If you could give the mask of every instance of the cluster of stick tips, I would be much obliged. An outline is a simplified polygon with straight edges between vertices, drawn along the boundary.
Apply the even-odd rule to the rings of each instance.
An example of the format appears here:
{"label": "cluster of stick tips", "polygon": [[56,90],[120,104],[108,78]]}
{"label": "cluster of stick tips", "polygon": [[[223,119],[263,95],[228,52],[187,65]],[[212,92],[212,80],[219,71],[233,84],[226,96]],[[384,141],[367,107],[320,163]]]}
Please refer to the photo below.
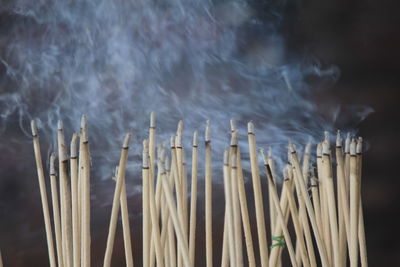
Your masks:
{"label": "cluster of stick tips", "polygon": [[[366,244],[360,191],[362,156],[362,139],[349,136],[343,141],[339,131],[337,135],[335,149],[331,150],[329,134],[316,146],[316,160],[311,159],[311,143],[306,144],[301,158],[293,144],[288,144],[288,162],[282,172],[283,184],[277,187],[278,176],[271,149],[267,156],[261,148],[258,152],[253,122],[248,123],[248,148],[250,157],[253,192],[246,192],[236,122],[231,120],[231,145],[224,150],[223,166],[213,166],[223,169],[225,204],[225,218],[222,244],[213,243],[212,162],[210,126],[207,121],[205,133],[205,247],[196,247],[196,221],[198,166],[198,139],[196,130],[193,136],[191,175],[188,175],[182,138],[183,122],[178,123],[177,135],[171,137],[169,151],[164,144],[156,147],[156,133],[155,114],[151,113],[150,119],[149,138],[143,141],[143,161],[142,172],[143,254],[134,257],[142,257],[143,267],[158,266],[195,266],[195,250],[205,250],[207,267],[213,266],[213,247],[222,246],[222,252],[220,266],[256,266],[269,267],[282,266],[282,254],[288,253],[291,266],[359,266],[367,266]],[[34,120],[31,126],[46,232],[50,266],[85,267],[91,266],[90,205],[90,152],[86,117],[82,116],[80,134],[73,134],[68,158],[62,122],[58,123],[58,176],[55,167],[56,155],[51,153],[49,173],[51,187],[52,223],[48,204],[44,172],[37,129]],[[127,134],[123,141],[120,160],[115,172],[115,188],[103,267],[110,267],[118,218],[121,213],[126,262],[126,266],[133,266],[133,257],[125,181],[125,172],[131,135]],[[259,166],[259,155],[264,164],[268,187],[262,189]],[[269,229],[264,213],[263,191],[268,193]],[[250,217],[255,215],[256,229],[252,234]],[[248,203],[246,194],[253,193],[254,203]],[[255,214],[249,214],[248,205],[255,205]],[[190,176],[190,198],[188,192],[188,176]],[[55,237],[55,246],[53,242],[53,232]]]}

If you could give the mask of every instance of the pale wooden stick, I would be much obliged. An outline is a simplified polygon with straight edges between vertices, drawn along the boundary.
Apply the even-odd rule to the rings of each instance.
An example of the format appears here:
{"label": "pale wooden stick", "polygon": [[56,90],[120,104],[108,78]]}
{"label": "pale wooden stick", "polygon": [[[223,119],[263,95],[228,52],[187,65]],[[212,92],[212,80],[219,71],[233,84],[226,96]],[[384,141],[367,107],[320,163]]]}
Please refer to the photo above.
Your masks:
{"label": "pale wooden stick", "polygon": [[256,143],[253,123],[249,121],[248,126],[248,138],[250,157],[251,169],[253,184],[254,197],[256,212],[256,216],[258,237],[259,245],[261,260],[261,267],[267,267],[269,260],[267,241],[264,212],[260,178],[259,172],[258,159],[256,149]]}
{"label": "pale wooden stick", "polygon": [[105,253],[103,267],[110,267],[111,263],[113,248],[114,244],[115,234],[117,223],[118,215],[120,207],[121,192],[125,179],[126,165],[131,135],[127,134],[124,139],[119,163],[118,168],[118,174],[114,194],[111,215],[109,229],[108,233],[107,244]]}
{"label": "pale wooden stick", "polygon": [[213,242],[212,237],[213,239],[212,226],[212,172],[211,149],[210,128],[210,124],[208,119],[206,123],[205,138],[205,206],[206,242],[206,267],[213,267]]}
{"label": "pale wooden stick", "polygon": [[345,166],[342,149],[342,139],[339,131],[337,132],[336,145],[337,179],[338,194],[338,206],[339,230],[340,258],[341,256],[340,262],[342,266],[346,265],[347,259],[347,242],[350,236],[349,227],[349,210],[347,192],[348,191],[346,182],[345,173]]}
{"label": "pale wooden stick", "polygon": [[318,180],[315,176],[311,178],[311,186],[312,196],[315,214],[319,230],[320,230],[321,233],[322,231],[321,227],[322,223],[320,209],[320,203],[318,187]]}
{"label": "pale wooden stick", "polygon": [[[272,188],[271,194],[272,192],[272,199],[276,208],[277,215],[281,225],[285,240],[286,245],[288,249],[289,254],[292,266],[297,267],[298,266],[295,253],[291,239],[285,220],[283,213],[280,207],[280,202],[278,194],[276,189],[276,185],[274,185],[274,181],[270,167],[268,164],[265,165],[268,183],[270,183],[270,187]],[[274,266],[276,265],[271,265]]]}
{"label": "pale wooden stick", "polygon": [[54,249],[52,232],[51,225],[50,215],[49,210],[46,190],[45,177],[43,169],[42,159],[41,155],[39,138],[38,136],[36,124],[34,120],[31,121],[31,126],[33,141],[34,151],[37,170],[41,199],[44,218],[46,232],[46,236],[48,249],[49,262],[51,267],[56,267],[56,259]]}
{"label": "pale wooden stick", "polygon": [[234,239],[236,263],[237,266],[243,266],[243,259],[242,228],[239,199],[238,194],[238,183],[237,154],[237,148],[238,144],[237,137],[238,131],[232,132],[230,152],[230,173],[231,185],[232,207],[233,213],[234,235]]}
{"label": "pale wooden stick", "polygon": [[[121,212],[122,222],[123,232],[124,246],[126,265],[128,267],[133,267],[133,257],[132,252],[131,237],[129,221],[129,215],[127,201],[126,187],[126,183],[124,179],[122,187],[120,200]],[[118,173],[118,165],[116,168],[115,175],[113,178],[114,181],[117,181]]]}
{"label": "pale wooden stick", "polygon": [[235,267],[237,266],[236,261],[235,252],[236,254],[235,248],[235,244],[234,221],[233,207],[232,198],[232,184],[231,186],[232,181],[230,176],[229,155],[229,151],[227,148],[224,152],[224,158],[223,160],[224,164],[223,168],[224,186],[225,192],[226,214],[226,224],[228,231],[228,242],[229,258],[230,266]]}
{"label": "pale wooden stick", "polygon": [[[290,181],[290,186],[288,187],[287,183],[284,183],[282,189],[280,201],[280,207],[285,218],[285,222],[287,226],[287,224],[289,216],[289,211],[287,194],[286,191],[288,190],[292,190],[293,185],[292,187],[291,181],[294,179],[289,178],[292,174],[292,168],[288,163],[283,170],[283,174],[284,180],[286,180]],[[273,266],[277,264],[281,265],[280,258],[281,260],[282,247],[280,246],[276,246],[271,249],[271,251],[269,259],[269,266]],[[277,236],[281,236],[282,234],[282,229],[281,225],[278,220],[278,218],[276,218],[274,233],[272,237]],[[273,200],[271,204],[273,204],[274,206],[274,204]]]}
{"label": "pale wooden stick", "polygon": [[223,240],[222,248],[221,267],[228,267],[229,265],[229,249],[226,247],[228,247],[229,239],[227,227],[227,214],[225,209],[224,221]]}
{"label": "pale wooden stick", "polygon": [[338,230],[337,213],[335,197],[333,179],[331,160],[331,156],[329,136],[328,132],[325,132],[325,139],[322,145],[323,159],[323,163],[325,176],[326,188],[325,186],[328,203],[329,220],[330,224],[332,245],[333,251],[334,266],[339,267],[340,265],[340,259],[339,252],[340,254],[339,245],[339,237]]}
{"label": "pale wooden stick", "polygon": [[[359,216],[358,233],[359,237],[360,255],[361,266],[364,267],[368,267],[367,252],[366,243],[365,230],[363,214],[362,202],[361,193],[361,189],[360,191],[360,198],[359,203],[360,201],[359,210]],[[362,164],[362,144],[363,140],[360,136],[357,141],[356,151],[357,157],[357,168],[358,179],[361,188],[361,184]]]}
{"label": "pale wooden stick", "polygon": [[295,173],[296,171],[295,180],[296,178],[306,207],[314,234],[317,245],[319,252],[322,264],[322,266],[329,266],[326,255],[326,250],[319,231],[318,229],[315,215],[311,201],[307,193],[307,190],[304,182],[304,178],[302,177],[302,173],[298,159],[297,154],[292,144],[290,143],[289,148],[291,152],[291,160],[294,167]]}
{"label": "pale wooden stick", "polygon": [[356,143],[356,141],[352,139],[350,146],[350,191],[350,239],[349,243],[350,249],[350,266],[354,267],[358,265],[358,230],[359,218],[360,196],[359,191],[360,191],[358,178],[357,173]]}
{"label": "pale wooden stick", "polygon": [[[272,203],[273,203],[271,194],[273,194],[269,191],[273,190],[268,188],[268,195],[269,201],[268,201],[270,220],[270,233],[272,237],[273,233],[273,232],[276,226],[276,223],[277,219],[275,207]],[[269,147],[268,152],[268,158],[267,160],[269,165],[270,165],[273,176],[275,179],[275,165],[272,156],[272,149],[273,148]],[[274,181],[275,183],[277,182],[275,181]]]}
{"label": "pale wooden stick", "polygon": [[242,167],[240,153],[240,149],[238,145],[237,151],[237,155],[238,177],[237,181],[238,185],[238,190],[242,221],[245,237],[246,247],[249,265],[249,267],[255,267],[256,265],[254,251],[253,242],[250,223],[249,215],[246,196],[245,188],[244,184]]}
{"label": "pale wooden stick", "polygon": [[[169,251],[170,259],[170,265],[171,267],[175,267],[176,265],[176,250],[174,228],[172,220],[170,216],[171,215],[169,215],[167,220],[168,234]],[[171,170],[170,174],[168,170],[170,169],[168,162],[169,157],[166,157],[166,163],[165,161],[168,177],[168,181],[171,192],[173,192],[174,182],[173,177],[173,173]],[[163,191],[163,196],[166,201],[166,199],[165,194]],[[169,212],[168,205],[166,211],[169,214]],[[162,186],[162,182],[161,180],[161,184]]]}
{"label": "pale wooden stick", "polygon": [[[194,265],[190,262],[188,245],[185,239],[183,231],[182,226],[179,220],[177,209],[174,203],[174,198],[168,183],[166,179],[161,177],[161,181],[163,186],[163,191],[166,198],[170,214],[170,219],[171,217],[174,227],[175,231],[178,241],[178,245],[180,250],[180,254],[182,255],[184,265],[189,267]],[[164,164],[160,164],[162,175],[162,176],[166,176],[165,169],[163,165]]]}
{"label": "pale wooden stick", "polygon": [[81,260],[80,257],[81,250],[80,229],[79,219],[78,188],[78,164],[77,141],[78,135],[74,133],[71,140],[70,149],[70,165],[71,187],[72,209],[72,228],[73,250],[73,266],[79,266]]}
{"label": "pale wooden stick", "polygon": [[320,227],[322,231],[320,232],[324,242],[326,250],[327,259],[330,265],[332,262],[332,251],[329,219],[328,202],[326,194],[326,179],[324,171],[322,155],[322,143],[318,143],[317,148],[317,164],[319,183],[319,189],[320,203],[322,223]]}
{"label": "pale wooden stick", "polygon": [[186,162],[185,157],[184,151],[182,143],[183,127],[183,122],[181,119],[178,124],[177,134],[176,139],[176,143],[177,161],[178,165],[179,179],[181,187],[181,195],[182,193],[181,199],[182,203],[181,206],[183,217],[183,228],[187,236],[188,230],[188,213],[187,190],[187,175],[185,169]]}
{"label": "pale wooden stick", "polygon": [[79,182],[81,183],[81,202],[82,200],[81,209],[81,236],[82,240],[81,247],[82,245],[81,260],[81,266],[90,267],[91,259],[91,242],[90,223],[91,219],[90,208],[90,160],[89,143],[88,136],[87,119],[85,115],[83,115],[81,121],[81,127],[82,163],[82,174]]}
{"label": "pale wooden stick", "polygon": [[[300,232],[304,233],[304,235],[308,252],[309,261],[311,266],[317,266],[315,255],[311,233],[309,222],[307,216],[305,204],[303,199],[302,192],[299,187],[300,187],[299,183],[299,179],[294,178],[294,182],[296,190],[298,200],[299,204],[299,216],[301,224],[299,229],[299,233]],[[293,176],[294,177],[299,174],[295,173],[294,171]],[[307,193],[307,198],[309,197]]]}
{"label": "pale wooden stick", "polygon": [[143,244],[143,267],[150,267],[150,252],[151,232],[150,212],[149,199],[149,163],[148,156],[149,158],[148,151],[148,140],[143,141],[143,159],[142,182],[142,206],[143,220],[142,224]]}
{"label": "pale wooden stick", "polygon": [[198,148],[197,131],[195,131],[193,135],[192,161],[191,184],[191,198],[190,205],[191,203],[190,210],[190,223],[189,246],[189,250],[190,258],[191,262],[195,263],[195,248],[196,226],[196,222],[197,200],[197,180],[198,158]]}
{"label": "pale wooden stick", "polygon": [[[154,112],[151,112],[150,115],[149,137],[148,141],[149,145],[149,159],[150,157],[149,164],[150,169],[149,178],[149,185],[154,184],[155,174],[155,157],[156,129],[156,116]],[[155,251],[153,238],[152,229],[152,225],[151,223],[149,227],[150,229],[150,247],[149,262],[150,266],[153,266],[155,261]]]}
{"label": "pale wooden stick", "polygon": [[72,225],[71,202],[71,193],[67,168],[68,168],[68,160],[63,129],[63,125],[61,121],[58,121],[58,132],[57,136],[58,142],[59,168],[60,189],[61,207],[61,223],[63,251],[63,258],[65,266],[72,266],[73,262],[72,239]]}
{"label": "pale wooden stick", "polygon": [[53,211],[53,214],[54,228],[56,240],[57,258],[58,266],[60,267],[64,267],[62,244],[61,226],[60,217],[59,205],[57,185],[56,177],[55,162],[55,156],[53,152],[50,157],[50,173],[51,191]]}

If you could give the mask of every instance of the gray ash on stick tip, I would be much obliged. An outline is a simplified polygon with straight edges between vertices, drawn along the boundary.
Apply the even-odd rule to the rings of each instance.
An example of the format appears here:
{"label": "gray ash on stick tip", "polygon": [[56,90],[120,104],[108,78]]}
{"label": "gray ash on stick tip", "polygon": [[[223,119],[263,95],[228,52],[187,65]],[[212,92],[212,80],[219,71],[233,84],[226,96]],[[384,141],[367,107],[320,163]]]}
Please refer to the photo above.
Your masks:
{"label": "gray ash on stick tip", "polygon": [[142,167],[145,169],[148,169],[149,167],[149,154],[148,139],[145,139],[143,142],[143,152],[142,157],[143,157],[142,159],[143,163]]}
{"label": "gray ash on stick tip", "polygon": [[71,153],[70,157],[74,159],[75,157],[76,159],[78,155],[77,148],[77,140],[78,136],[77,133],[73,133],[70,146],[70,155]]}
{"label": "gray ash on stick tip", "polygon": [[37,137],[38,133],[36,124],[35,120],[31,120],[31,127],[32,135],[33,137]]}
{"label": "gray ash on stick tip", "polygon": [[55,154],[53,151],[50,156],[50,165],[49,172],[51,176],[56,176],[55,163]]}
{"label": "gray ash on stick tip", "polygon": [[363,139],[362,137],[358,137],[356,147],[356,153],[358,154],[362,154]]}
{"label": "gray ash on stick tip", "polygon": [[311,187],[317,187],[318,186],[318,182],[316,177],[314,176],[310,179]]}
{"label": "gray ash on stick tip", "polygon": [[293,153],[291,154],[295,154],[296,153],[296,149],[294,145],[291,141],[289,141],[288,148],[288,152]]}
{"label": "gray ash on stick tip", "polygon": [[288,181],[289,179],[289,171],[290,165],[287,164],[283,169],[282,171],[283,175],[283,177],[284,181]]}
{"label": "gray ash on stick tip", "polygon": [[345,152],[346,154],[350,153],[350,149],[351,137],[350,133],[347,133],[347,135],[345,141]]}
{"label": "gray ash on stick tip", "polygon": [[182,142],[183,126],[183,122],[181,119],[178,123],[176,139],[175,144],[177,148],[182,148]]}
{"label": "gray ash on stick tip", "polygon": [[123,144],[122,148],[124,149],[128,149],[129,148],[129,144],[131,139],[131,135],[129,132],[124,138]]}
{"label": "gray ash on stick tip", "polygon": [[198,132],[196,129],[193,134],[193,141],[192,143],[193,147],[197,147],[198,145]]}
{"label": "gray ash on stick tip", "polygon": [[231,132],[233,132],[237,130],[237,124],[235,120],[233,119],[230,120]]}
{"label": "gray ash on stick tip", "polygon": [[311,153],[311,137],[309,137],[308,141],[305,148],[304,154],[309,156]]}
{"label": "gray ash on stick tip", "polygon": [[211,142],[211,135],[210,130],[211,132],[210,125],[210,121],[208,120],[206,121],[205,136],[205,143],[207,144]]}
{"label": "gray ash on stick tip", "polygon": [[317,144],[316,153],[317,157],[322,157],[322,144],[320,143]]}
{"label": "gray ash on stick tip", "polygon": [[223,164],[227,166],[229,165],[229,151],[227,147],[224,151],[223,158]]}
{"label": "gray ash on stick tip", "polygon": [[165,168],[168,173],[170,170],[170,161],[168,156],[166,156],[165,159]]}
{"label": "gray ash on stick tip", "polygon": [[340,130],[337,130],[336,141],[336,147],[342,147],[342,143],[343,141],[342,139]]}
{"label": "gray ash on stick tip", "polygon": [[348,150],[350,150],[350,154],[351,156],[355,156],[356,154],[356,140],[353,138],[351,141],[350,145],[350,149]]}
{"label": "gray ash on stick tip", "polygon": [[250,123],[249,121],[247,126],[248,130],[248,134],[255,134],[254,129],[254,125],[252,121],[250,121]]}
{"label": "gray ash on stick tip", "polygon": [[170,139],[170,145],[173,150],[175,147],[175,136],[171,136]]}
{"label": "gray ash on stick tip", "polygon": [[156,116],[155,112],[151,112],[150,115],[150,128],[155,129],[156,127]]}
{"label": "gray ash on stick tip", "polygon": [[325,141],[322,142],[322,154],[325,155],[329,156],[330,154],[330,143],[325,140]]}
{"label": "gray ash on stick tip", "polygon": [[165,166],[165,162],[162,161],[164,160],[158,159],[157,162],[159,169],[161,174],[165,174],[166,172]]}
{"label": "gray ash on stick tip", "polygon": [[238,143],[238,131],[236,130],[232,132],[231,136],[231,140],[230,145],[233,147],[237,147]]}
{"label": "gray ash on stick tip", "polygon": [[63,124],[62,120],[58,120],[57,127],[58,131],[63,131]]}
{"label": "gray ash on stick tip", "polygon": [[84,113],[84,115],[82,115],[81,120],[81,134],[82,142],[84,143],[88,143],[88,136],[87,121],[87,117]]}

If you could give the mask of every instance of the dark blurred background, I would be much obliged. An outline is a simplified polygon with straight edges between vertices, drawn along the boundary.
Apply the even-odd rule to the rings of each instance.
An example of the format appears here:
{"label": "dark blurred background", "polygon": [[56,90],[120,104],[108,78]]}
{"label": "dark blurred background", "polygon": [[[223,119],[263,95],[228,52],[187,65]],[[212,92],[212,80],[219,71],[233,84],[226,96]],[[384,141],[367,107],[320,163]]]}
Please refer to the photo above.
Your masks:
{"label": "dark blurred background", "polygon": [[[317,57],[322,63],[338,65],[341,73],[340,77],[333,87],[317,96],[323,104],[323,98],[336,98],[338,103],[368,105],[376,111],[359,124],[359,134],[366,139],[368,148],[364,156],[362,190],[368,255],[370,266],[400,266],[400,241],[399,219],[397,204],[400,200],[400,180],[398,176],[399,130],[398,110],[399,92],[400,32],[399,1],[352,1],[336,0],[320,1],[310,0],[286,4],[283,21],[281,26],[290,48]],[[47,250],[38,188],[31,142],[23,135],[18,124],[18,119],[10,122],[6,131],[0,137],[0,247],[5,266],[48,266]],[[100,266],[102,262],[111,206],[96,198],[92,200],[94,207],[104,207],[93,209],[93,231],[92,236],[93,266]],[[134,247],[134,254],[141,255],[140,216],[135,216],[131,221]],[[122,235],[120,228],[117,233],[113,266],[123,266],[124,261]],[[267,1],[255,0],[250,2],[259,13],[257,17],[270,16],[269,8],[271,3]],[[111,181],[92,185],[92,190],[111,195],[113,186]],[[10,27],[13,23],[13,16],[4,11],[0,15],[0,28]],[[130,210],[134,214],[141,211],[141,199],[129,198]],[[196,256],[199,263],[204,263],[204,251],[197,249]],[[216,223],[214,227],[217,233],[222,233],[221,224]],[[216,213],[216,222],[222,222],[222,213]],[[198,245],[202,247],[200,235],[203,231],[202,225],[198,231],[199,241]],[[198,211],[202,212],[204,203],[200,199]],[[14,144],[13,149],[5,149],[9,142]],[[0,75],[5,75],[5,70],[0,68]],[[137,256],[134,263],[140,264]],[[23,142],[15,142],[15,140],[26,140]],[[203,187],[201,179],[199,187]]]}

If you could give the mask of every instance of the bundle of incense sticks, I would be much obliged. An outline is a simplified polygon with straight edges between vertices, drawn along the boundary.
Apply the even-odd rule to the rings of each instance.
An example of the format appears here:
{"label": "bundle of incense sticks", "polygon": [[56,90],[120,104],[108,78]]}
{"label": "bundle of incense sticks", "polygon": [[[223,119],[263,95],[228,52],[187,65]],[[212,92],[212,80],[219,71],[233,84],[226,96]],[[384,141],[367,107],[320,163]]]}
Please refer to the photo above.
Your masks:
{"label": "bundle of incense sticks", "polygon": [[[143,141],[142,183],[143,223],[143,255],[133,254],[132,247],[125,178],[131,134],[127,134],[123,140],[119,163],[115,171],[115,188],[103,267],[112,266],[112,254],[119,214],[121,213],[126,266],[133,266],[134,258],[142,258],[143,266],[195,266],[195,252],[201,250],[205,251],[207,267],[215,265],[226,266],[282,266],[284,255],[288,254],[291,266],[360,266],[367,266],[366,243],[360,190],[362,163],[362,138],[347,136],[344,147],[341,132],[337,132],[336,147],[332,152],[329,133],[325,133],[323,140],[316,145],[316,159],[312,159],[312,143],[305,144],[301,159],[296,147],[289,142],[287,163],[284,167],[280,178],[271,149],[267,153],[257,148],[255,130],[252,122],[248,122],[248,149],[250,156],[252,192],[246,192],[241,150],[238,140],[239,135],[235,121],[231,120],[231,140],[223,155],[223,165],[219,166],[213,161],[211,127],[207,120],[205,132],[205,156],[204,161],[198,159],[199,144],[197,131],[194,132],[191,159],[190,186],[188,182],[189,174],[186,156],[188,152],[182,143],[183,121],[178,122],[177,134],[170,138],[170,150],[164,142],[156,147],[156,125],[155,114],[151,113],[148,139]],[[50,266],[91,266],[90,203],[90,162],[89,139],[86,117],[82,116],[80,133],[73,134],[70,145],[69,158],[62,123],[58,123],[58,171],[56,171],[56,154],[51,153],[49,172],[51,191],[52,213],[49,208],[44,170],[40,150],[38,133],[34,120],[31,126],[45,225]],[[204,243],[196,242],[197,213],[198,161],[204,162],[205,178],[205,213],[201,215],[205,220]],[[213,182],[217,179],[223,180],[225,201],[225,216],[223,222],[213,221],[213,204],[212,200]],[[223,243],[213,243],[213,225],[223,223]],[[221,262],[217,263],[212,255],[216,251],[222,251]],[[223,177],[212,177],[215,168],[222,168]],[[254,215],[257,230],[252,232],[250,219]],[[264,164],[265,172],[260,171],[259,157]],[[248,194],[253,194],[254,203],[247,202]],[[268,187],[263,189],[261,179],[266,179]],[[269,210],[270,218],[266,220],[263,210]],[[255,205],[255,214],[250,213],[249,205]],[[277,180],[283,180],[282,187],[277,185]],[[268,201],[264,201],[263,194],[268,194]]]}

